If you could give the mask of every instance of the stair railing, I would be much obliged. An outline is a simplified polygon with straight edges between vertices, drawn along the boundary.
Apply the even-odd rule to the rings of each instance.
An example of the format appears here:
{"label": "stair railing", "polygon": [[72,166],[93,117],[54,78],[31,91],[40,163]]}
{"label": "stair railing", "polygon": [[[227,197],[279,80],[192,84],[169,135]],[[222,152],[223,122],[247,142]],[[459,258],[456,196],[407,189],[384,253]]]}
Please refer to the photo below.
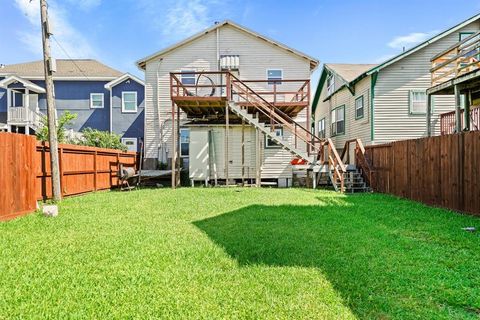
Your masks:
{"label": "stair railing", "polygon": [[337,181],[340,181],[340,190],[338,191],[345,192],[345,178],[344,173],[347,173],[346,167],[338,153],[332,140],[329,137],[327,140],[327,148],[328,164],[329,168],[333,175],[333,179],[332,183],[337,184]]}
{"label": "stair railing", "polygon": [[311,151],[317,154],[320,150],[319,144],[323,141],[308,130],[299,124],[286,114],[265,99],[259,94],[242,81],[230,73],[227,73],[227,100],[234,101],[233,96],[235,95],[242,99],[268,118],[269,119],[272,132],[275,128],[275,126],[280,126],[289,130],[294,136],[294,144],[296,149],[298,145],[298,139],[300,139],[307,144],[307,152]]}
{"label": "stair railing", "polygon": [[366,154],[365,149],[361,140],[359,139],[352,139],[345,142],[344,148],[340,157],[342,161],[346,164],[351,164],[350,153],[351,145],[355,143],[354,152],[354,164],[361,169],[363,177],[370,187],[373,187],[374,182],[373,177],[374,172],[370,164],[372,162],[368,158]]}

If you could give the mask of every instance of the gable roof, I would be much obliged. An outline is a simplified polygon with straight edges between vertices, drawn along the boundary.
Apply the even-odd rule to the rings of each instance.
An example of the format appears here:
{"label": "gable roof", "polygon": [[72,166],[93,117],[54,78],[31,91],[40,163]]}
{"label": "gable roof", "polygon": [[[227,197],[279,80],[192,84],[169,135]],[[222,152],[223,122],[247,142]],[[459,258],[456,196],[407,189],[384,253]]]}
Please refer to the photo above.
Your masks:
{"label": "gable roof", "polygon": [[45,89],[37,85],[30,81],[14,75],[10,76],[9,76],[4,79],[0,81],[0,87],[3,88],[7,89],[8,85],[15,82],[19,82],[23,84],[25,88],[34,91],[38,93],[46,93]]}
{"label": "gable roof", "polygon": [[325,68],[331,71],[340,77],[348,83],[354,80],[359,76],[372,68],[378,66],[375,64],[332,64],[328,63],[330,64],[325,64]]}
{"label": "gable roof", "polygon": [[232,26],[233,27],[273,45],[276,46],[307,60],[310,62],[310,69],[313,70],[318,66],[319,62],[318,60],[314,58],[288,46],[253,31],[234,22],[229,20],[222,21],[224,22],[217,23],[210,27],[184,40],[166,48],[144,58],[137,61],[136,63],[138,67],[144,70],[147,61],[152,59],[158,56],[163,55],[178,48],[195,40],[213,31],[226,25]]}
{"label": "gable roof", "polygon": [[[79,78],[84,80],[113,79],[122,75],[122,72],[114,69],[94,59],[57,59],[56,62],[57,70],[54,74],[54,78]],[[0,76],[15,75],[25,78],[32,79],[40,79],[44,78],[44,64],[42,59],[37,61],[7,65],[1,68],[0,69]]]}
{"label": "gable roof", "polygon": [[119,84],[128,79],[130,79],[144,86],[144,81],[143,81],[137,77],[128,73],[126,73],[104,85],[105,89],[109,90],[115,86]]}
{"label": "gable roof", "polygon": [[[375,65],[369,69],[363,72],[356,77],[345,85],[338,89],[336,92],[346,87],[350,87],[363,78],[381,70],[416,52],[437,41],[447,36],[452,33],[457,31],[471,23],[476,21],[480,19],[480,14],[477,14],[472,17],[440,33],[425,41],[402,53],[387,60],[382,63]],[[320,97],[322,88],[326,79],[326,75],[324,75],[325,69],[325,65],[318,83],[318,85],[316,89],[314,98],[312,102],[312,114],[314,113]]]}

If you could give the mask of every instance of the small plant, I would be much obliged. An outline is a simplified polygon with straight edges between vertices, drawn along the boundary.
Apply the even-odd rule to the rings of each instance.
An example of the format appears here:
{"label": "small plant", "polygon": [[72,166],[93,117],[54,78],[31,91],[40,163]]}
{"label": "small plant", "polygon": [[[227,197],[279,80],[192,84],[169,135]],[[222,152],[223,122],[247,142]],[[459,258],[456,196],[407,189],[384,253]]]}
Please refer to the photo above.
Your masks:
{"label": "small plant", "polygon": [[95,129],[87,128],[82,131],[83,138],[78,140],[76,143],[82,145],[95,147],[115,149],[124,151],[128,150],[127,146],[122,143],[119,135],[106,131],[102,131]]}
{"label": "small plant", "polygon": [[[58,142],[62,143],[67,142],[66,135],[66,127],[72,125],[74,120],[77,118],[77,114],[72,113],[66,110],[59,118],[57,124],[57,136]],[[36,134],[37,139],[43,142],[47,142],[49,139],[48,120],[47,116],[43,116],[40,121],[41,123],[40,128]]]}

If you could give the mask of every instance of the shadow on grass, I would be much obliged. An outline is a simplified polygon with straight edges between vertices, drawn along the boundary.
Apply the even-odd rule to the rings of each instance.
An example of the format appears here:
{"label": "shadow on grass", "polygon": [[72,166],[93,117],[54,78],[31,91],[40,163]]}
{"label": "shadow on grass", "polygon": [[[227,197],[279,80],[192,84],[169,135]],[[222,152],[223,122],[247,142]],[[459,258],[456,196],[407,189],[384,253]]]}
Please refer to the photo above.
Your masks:
{"label": "shadow on grass", "polygon": [[480,291],[476,284],[480,279],[477,270],[479,239],[459,232],[452,218],[453,214],[414,203],[392,198],[369,196],[363,197],[351,196],[342,198],[318,198],[320,205],[302,206],[290,205],[272,206],[254,205],[193,223],[243,266],[264,265],[280,267],[293,266],[316,268],[323,272],[354,313],[361,318],[432,318],[473,317],[480,307]]}

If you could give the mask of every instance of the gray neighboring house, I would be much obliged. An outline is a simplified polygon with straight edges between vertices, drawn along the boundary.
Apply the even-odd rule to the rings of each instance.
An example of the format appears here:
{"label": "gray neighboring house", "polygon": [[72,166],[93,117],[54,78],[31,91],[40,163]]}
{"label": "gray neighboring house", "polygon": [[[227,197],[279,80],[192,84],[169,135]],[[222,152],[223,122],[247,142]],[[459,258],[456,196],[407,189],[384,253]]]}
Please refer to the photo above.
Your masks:
{"label": "gray neighboring house", "polygon": [[[123,142],[132,150],[137,151],[144,136],[144,81],[130,74],[120,72],[94,59],[57,59],[57,70],[53,75],[56,107],[58,117],[67,110],[78,115],[70,129],[77,132],[89,128],[113,132],[120,135]],[[46,112],[46,105],[43,61],[13,64],[0,67],[0,130],[29,134],[34,134],[40,124],[40,119]]]}
{"label": "gray neighboring house", "polygon": [[[312,106],[315,123],[315,131],[319,136],[332,138],[337,148],[343,148],[346,141],[359,137],[365,145],[385,143],[398,140],[419,138],[427,135],[426,114],[426,90],[432,86],[431,75],[431,60],[434,56],[474,33],[480,31],[480,15],[476,15],[416,46],[378,65],[350,64],[324,64]],[[453,96],[433,96],[432,130],[434,135],[440,134],[440,115],[454,110],[455,102]]]}

